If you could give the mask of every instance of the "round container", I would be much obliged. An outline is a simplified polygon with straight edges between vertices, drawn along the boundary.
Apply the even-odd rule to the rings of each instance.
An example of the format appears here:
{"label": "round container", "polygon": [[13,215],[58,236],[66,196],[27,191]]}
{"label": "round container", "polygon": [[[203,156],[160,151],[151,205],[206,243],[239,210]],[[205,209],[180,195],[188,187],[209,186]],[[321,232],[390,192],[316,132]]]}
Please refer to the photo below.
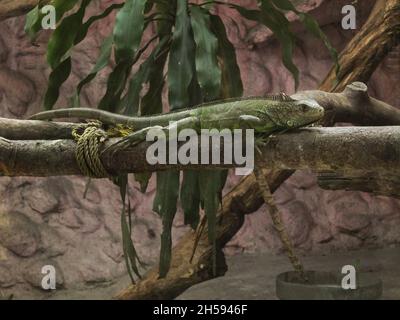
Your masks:
{"label": "round container", "polygon": [[306,271],[305,273],[308,279],[307,283],[301,279],[298,273],[294,271],[289,271],[278,275],[276,279],[276,293],[278,298],[282,300],[375,300],[380,298],[382,294],[382,281],[370,273],[362,273],[358,272],[356,275],[356,289],[343,289],[341,285],[342,279],[346,275],[339,273],[316,271]]}

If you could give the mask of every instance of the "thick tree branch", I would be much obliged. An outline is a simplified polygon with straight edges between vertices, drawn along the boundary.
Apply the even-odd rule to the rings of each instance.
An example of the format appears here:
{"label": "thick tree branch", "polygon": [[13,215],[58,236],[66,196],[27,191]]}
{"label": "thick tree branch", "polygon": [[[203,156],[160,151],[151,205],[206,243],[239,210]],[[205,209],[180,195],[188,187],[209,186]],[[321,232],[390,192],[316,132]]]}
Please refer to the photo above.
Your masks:
{"label": "thick tree branch", "polygon": [[86,125],[87,124],[61,122],[39,121],[30,121],[4,118],[0,118],[0,137],[12,140],[44,140],[67,139],[72,139],[72,131]]}
{"label": "thick tree branch", "polygon": [[400,30],[400,0],[378,0],[375,5],[368,19],[362,28],[348,44],[340,56],[340,63],[341,69],[336,80],[335,69],[333,67],[319,88],[324,91],[333,91],[340,92],[349,83],[356,81],[367,82],[376,68],[384,58],[395,46],[399,44]]}
{"label": "thick tree branch", "polygon": [[[268,169],[309,169],[317,171],[341,170],[346,171],[360,170],[394,174],[400,175],[400,125],[390,127],[358,127],[306,128],[271,137],[266,145],[260,148],[263,154]],[[0,139],[0,160],[2,174],[12,176],[40,176],[77,175],[81,174],[75,159],[76,144],[71,140],[27,140],[21,141]],[[149,164],[146,159],[146,151],[150,143],[145,142],[126,150],[114,153],[104,152],[101,157],[107,171],[114,173],[124,173],[151,172],[163,170],[172,170],[216,168],[225,168],[234,167],[235,164],[223,165],[177,164]],[[111,139],[105,146],[115,143],[116,139]],[[225,162],[221,151],[221,163]],[[221,150],[223,150],[223,141],[221,141]]]}
{"label": "thick tree branch", "polygon": [[320,172],[318,175],[318,184],[321,188],[329,190],[344,190],[361,191],[375,194],[376,195],[390,196],[391,197],[400,198],[400,176],[391,173],[367,172],[363,171],[339,172],[334,172],[330,171],[328,172]]}
{"label": "thick tree branch", "polygon": [[361,82],[354,82],[349,85],[340,93],[331,93],[319,90],[310,90],[297,93],[291,96],[296,99],[309,98],[315,99],[325,110],[325,116],[323,123],[328,126],[328,125],[341,122],[350,123],[357,125],[371,125],[375,126],[384,125],[400,125],[400,110],[382,101],[376,99],[369,96],[367,85]]}

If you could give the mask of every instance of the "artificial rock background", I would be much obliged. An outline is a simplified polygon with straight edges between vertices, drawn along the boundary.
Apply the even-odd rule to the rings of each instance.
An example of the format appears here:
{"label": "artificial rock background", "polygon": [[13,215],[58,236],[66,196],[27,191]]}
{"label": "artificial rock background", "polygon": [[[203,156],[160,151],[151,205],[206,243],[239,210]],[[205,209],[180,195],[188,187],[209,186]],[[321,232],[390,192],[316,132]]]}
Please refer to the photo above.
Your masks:
{"label": "artificial rock background", "polygon": [[[5,294],[14,293],[16,297],[41,297],[49,295],[39,289],[42,277],[40,270],[43,265],[50,264],[56,267],[59,288],[70,289],[104,286],[111,284],[120,276],[126,273],[123,259],[119,221],[120,207],[119,192],[108,180],[93,181],[85,200],[82,197],[87,179],[80,177],[25,178],[0,177],[0,288]],[[320,190],[312,173],[298,172],[275,193],[290,234],[300,252],[330,252],[336,250],[349,250],[369,246],[386,246],[400,244],[400,202],[386,197],[375,197],[366,193],[337,191],[333,192]],[[45,91],[49,69],[45,62],[47,32],[43,32],[39,38],[37,47],[31,45],[23,31],[24,18],[14,18],[0,23],[0,117],[25,118],[38,111]],[[266,29],[239,18],[236,12],[225,9],[219,11],[229,29],[229,35],[237,50],[246,95],[261,95],[271,92],[293,92],[293,80],[281,64],[279,44]],[[132,182],[131,202],[134,209],[134,240],[143,260],[151,265],[158,256],[161,223],[157,215],[150,210],[155,190],[153,180],[146,195],[139,194]],[[301,89],[315,89],[327,73],[332,63],[327,51],[320,42],[310,36],[294,20],[293,27],[300,39],[294,59],[301,71]],[[266,251],[280,252],[280,244],[264,207],[247,217],[244,226],[226,248],[227,254],[239,254],[243,252]],[[64,87],[58,105],[65,105],[74,85],[88,73],[95,62],[102,39],[111,32],[113,16],[92,27],[89,38],[73,52],[73,74]],[[342,30],[340,24],[340,9],[348,1],[310,0],[301,8],[315,15],[335,47],[340,51],[358,30]],[[395,87],[399,80],[400,50],[395,50],[382,63],[369,82],[370,94],[395,106],[400,106],[399,95]],[[83,91],[83,105],[94,106],[104,92],[108,69]],[[374,1],[362,1],[357,8],[357,28],[361,27]],[[179,214],[174,224],[174,240],[178,239],[187,230]],[[93,1],[90,13],[101,12],[113,1]],[[226,192],[239,181],[239,177],[231,177],[226,187]],[[239,4],[253,6],[254,1],[242,0]]]}

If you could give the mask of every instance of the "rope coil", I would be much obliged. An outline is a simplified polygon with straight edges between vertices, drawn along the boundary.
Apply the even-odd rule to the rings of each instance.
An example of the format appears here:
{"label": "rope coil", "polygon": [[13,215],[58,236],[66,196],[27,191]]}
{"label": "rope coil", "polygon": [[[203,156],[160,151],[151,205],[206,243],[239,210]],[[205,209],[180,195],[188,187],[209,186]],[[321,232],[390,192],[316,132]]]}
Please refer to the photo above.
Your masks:
{"label": "rope coil", "polygon": [[108,136],[106,132],[101,128],[102,124],[99,122],[89,122],[85,127],[83,133],[79,133],[79,128],[73,130],[72,134],[77,144],[76,152],[75,154],[78,165],[83,175],[93,178],[110,178],[111,176],[104,167],[101,161],[100,156],[99,148],[102,143],[107,140]]}

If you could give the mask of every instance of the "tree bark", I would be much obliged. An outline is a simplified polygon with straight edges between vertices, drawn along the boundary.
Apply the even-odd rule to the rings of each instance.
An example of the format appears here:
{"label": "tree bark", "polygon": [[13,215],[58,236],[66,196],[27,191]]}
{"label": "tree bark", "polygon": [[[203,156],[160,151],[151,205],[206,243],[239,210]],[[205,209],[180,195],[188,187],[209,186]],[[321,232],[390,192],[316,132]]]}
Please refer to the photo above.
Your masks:
{"label": "tree bark", "polygon": [[0,137],[12,140],[44,140],[67,139],[72,139],[72,130],[86,126],[86,124],[78,123],[71,123],[43,121],[10,119],[4,118],[0,118]]}
{"label": "tree bark", "polygon": [[[324,91],[340,91],[354,81],[367,81],[388,52],[394,47],[399,36],[400,29],[392,27],[399,24],[400,0],[378,0],[370,17],[352,42],[348,44],[340,56],[340,65],[348,67],[342,69],[342,73],[337,85],[334,84],[335,74],[333,68],[319,88]],[[250,175],[242,180],[233,190],[224,197],[222,208],[219,213],[220,217],[218,228],[218,242],[220,246],[226,242],[241,229],[242,223],[232,223],[232,219],[238,222],[243,221],[243,215],[256,211],[263,203],[254,175]],[[136,299],[154,297],[150,292],[157,292],[159,281],[156,276],[158,270],[156,266],[136,285],[131,285],[115,296],[119,299]],[[213,278],[212,274],[208,274],[208,277],[199,279],[195,272],[190,276],[190,282],[186,278],[185,283],[172,267],[167,278],[169,286],[162,290],[158,298],[174,298],[192,285]],[[180,270],[181,274],[185,274],[185,271],[194,270],[193,266],[199,265],[200,259],[194,259],[192,265],[188,265],[186,251],[182,248],[191,244],[195,239],[192,233],[187,233],[173,250],[172,259],[176,265],[180,263],[188,267]],[[271,171],[267,177],[272,193],[294,172],[289,170]],[[207,265],[211,264],[210,246],[198,248],[198,254],[203,253],[202,265],[205,260]],[[206,243],[206,236],[207,232],[203,232],[202,243]],[[372,44],[368,39],[375,39],[379,45]],[[368,40],[369,46],[361,45]],[[325,124],[333,124],[333,119]],[[377,17],[381,24],[376,24]]]}
{"label": "tree bark", "polygon": [[393,173],[383,173],[359,171],[345,172],[333,172],[329,171],[327,172],[322,172],[318,173],[318,184],[322,189],[331,190],[336,190],[359,191],[371,193],[375,195],[379,195],[392,197],[400,199],[400,176]]}
{"label": "tree bark", "polygon": [[[267,169],[281,170],[286,169],[310,169],[316,171],[331,171],[335,170],[348,171],[359,170],[377,172],[384,174],[400,175],[400,126],[386,127],[357,127],[305,128],[270,137],[268,143],[259,149],[263,154]],[[0,139],[0,152],[1,174],[11,176],[37,176],[78,175],[82,174],[75,159],[76,145],[72,140],[32,140],[16,141]],[[123,151],[118,151],[114,154],[107,151],[102,154],[101,158],[106,170],[111,173],[132,173],[190,169],[197,170],[203,169],[230,168],[240,166],[236,164],[224,164],[223,151],[223,141],[221,141],[221,165],[209,164],[175,164],[149,164],[146,159],[146,151],[150,143],[143,143]],[[111,139],[105,146],[115,142],[119,139]]]}
{"label": "tree bark", "polygon": [[340,62],[341,69],[336,79],[334,67],[331,70],[329,74],[322,83],[319,89],[325,91],[333,91],[340,92],[349,83],[356,81],[367,82],[373,72],[384,58],[395,46],[399,44],[400,28],[400,0],[378,0],[375,5],[368,19],[362,28],[348,44],[340,56]]}

